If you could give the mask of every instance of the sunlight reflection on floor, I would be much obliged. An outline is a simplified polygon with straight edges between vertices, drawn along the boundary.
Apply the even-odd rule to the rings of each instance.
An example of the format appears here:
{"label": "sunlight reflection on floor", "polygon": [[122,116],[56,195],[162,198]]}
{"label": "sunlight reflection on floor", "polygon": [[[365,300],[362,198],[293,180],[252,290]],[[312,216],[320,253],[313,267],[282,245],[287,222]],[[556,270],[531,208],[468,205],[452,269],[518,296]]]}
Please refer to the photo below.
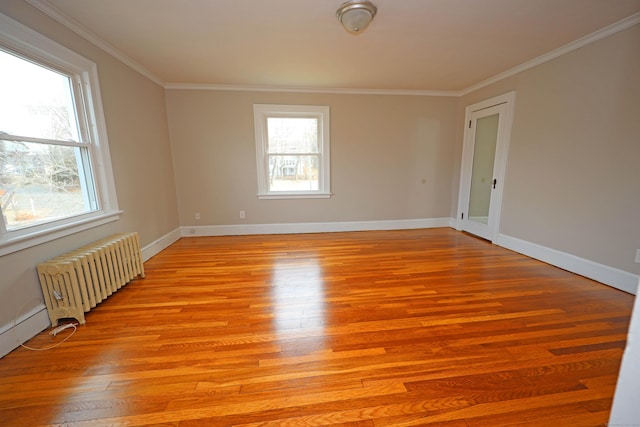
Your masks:
{"label": "sunlight reflection on floor", "polygon": [[275,264],[272,279],[272,292],[274,316],[274,327],[277,332],[281,332],[294,329],[323,328],[325,324],[325,292],[321,268],[317,259],[310,258],[301,260],[284,260]]}

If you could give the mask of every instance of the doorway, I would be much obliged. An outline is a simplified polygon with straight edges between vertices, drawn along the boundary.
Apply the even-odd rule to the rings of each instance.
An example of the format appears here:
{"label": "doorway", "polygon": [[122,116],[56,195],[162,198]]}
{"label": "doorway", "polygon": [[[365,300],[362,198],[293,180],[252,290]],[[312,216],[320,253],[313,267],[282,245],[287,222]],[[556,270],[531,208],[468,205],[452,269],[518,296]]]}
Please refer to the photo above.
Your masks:
{"label": "doorway", "polygon": [[515,91],[466,107],[464,141],[459,194],[457,229],[468,232],[484,239],[495,242],[498,236],[508,148],[509,144],[515,98]]}

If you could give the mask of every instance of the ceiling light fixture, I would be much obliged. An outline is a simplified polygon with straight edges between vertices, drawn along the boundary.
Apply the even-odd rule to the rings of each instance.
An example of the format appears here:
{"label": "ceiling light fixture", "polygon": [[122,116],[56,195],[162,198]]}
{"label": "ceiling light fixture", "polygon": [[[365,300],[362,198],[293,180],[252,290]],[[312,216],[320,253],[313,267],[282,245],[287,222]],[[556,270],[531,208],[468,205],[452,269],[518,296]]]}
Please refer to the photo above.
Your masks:
{"label": "ceiling light fixture", "polygon": [[337,18],[347,31],[353,34],[359,34],[365,30],[375,16],[378,8],[368,0],[350,0],[341,5],[336,12],[336,16]]}

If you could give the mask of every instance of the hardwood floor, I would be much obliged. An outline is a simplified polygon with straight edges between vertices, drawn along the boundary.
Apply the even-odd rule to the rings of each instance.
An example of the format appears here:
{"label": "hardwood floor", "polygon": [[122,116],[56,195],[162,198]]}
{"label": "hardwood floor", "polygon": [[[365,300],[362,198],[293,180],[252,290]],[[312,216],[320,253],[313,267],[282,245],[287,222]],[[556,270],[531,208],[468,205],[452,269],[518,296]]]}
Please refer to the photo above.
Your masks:
{"label": "hardwood floor", "polygon": [[[604,426],[607,422],[629,322],[633,296],[536,261],[448,228],[354,233],[184,238],[146,263],[146,279],[134,281],[87,314],[87,321],[69,340],[53,350],[37,352],[19,348],[0,360],[0,426],[80,425],[237,426],[404,426],[433,425],[454,427],[491,426]],[[45,347],[64,338],[68,330],[53,338],[45,331],[27,343],[33,347]]]}

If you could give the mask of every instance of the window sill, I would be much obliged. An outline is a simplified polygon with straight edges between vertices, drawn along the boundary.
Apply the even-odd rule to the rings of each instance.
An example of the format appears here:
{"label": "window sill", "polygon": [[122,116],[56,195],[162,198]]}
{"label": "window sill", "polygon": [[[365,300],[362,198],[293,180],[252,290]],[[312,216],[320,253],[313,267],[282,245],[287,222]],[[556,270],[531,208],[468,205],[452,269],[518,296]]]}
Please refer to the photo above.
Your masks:
{"label": "window sill", "polygon": [[279,193],[271,193],[259,194],[256,196],[260,199],[309,199],[330,198],[333,193],[323,192],[311,192],[307,193],[299,192],[292,193],[284,192]]}
{"label": "window sill", "polygon": [[28,233],[22,233],[18,236],[13,237],[9,237],[10,232],[7,235],[0,237],[0,256],[6,255],[73,234],[109,223],[118,220],[120,214],[124,211],[116,210],[118,211],[103,212],[80,219],[73,222],[50,227],[44,230],[39,230]]}

